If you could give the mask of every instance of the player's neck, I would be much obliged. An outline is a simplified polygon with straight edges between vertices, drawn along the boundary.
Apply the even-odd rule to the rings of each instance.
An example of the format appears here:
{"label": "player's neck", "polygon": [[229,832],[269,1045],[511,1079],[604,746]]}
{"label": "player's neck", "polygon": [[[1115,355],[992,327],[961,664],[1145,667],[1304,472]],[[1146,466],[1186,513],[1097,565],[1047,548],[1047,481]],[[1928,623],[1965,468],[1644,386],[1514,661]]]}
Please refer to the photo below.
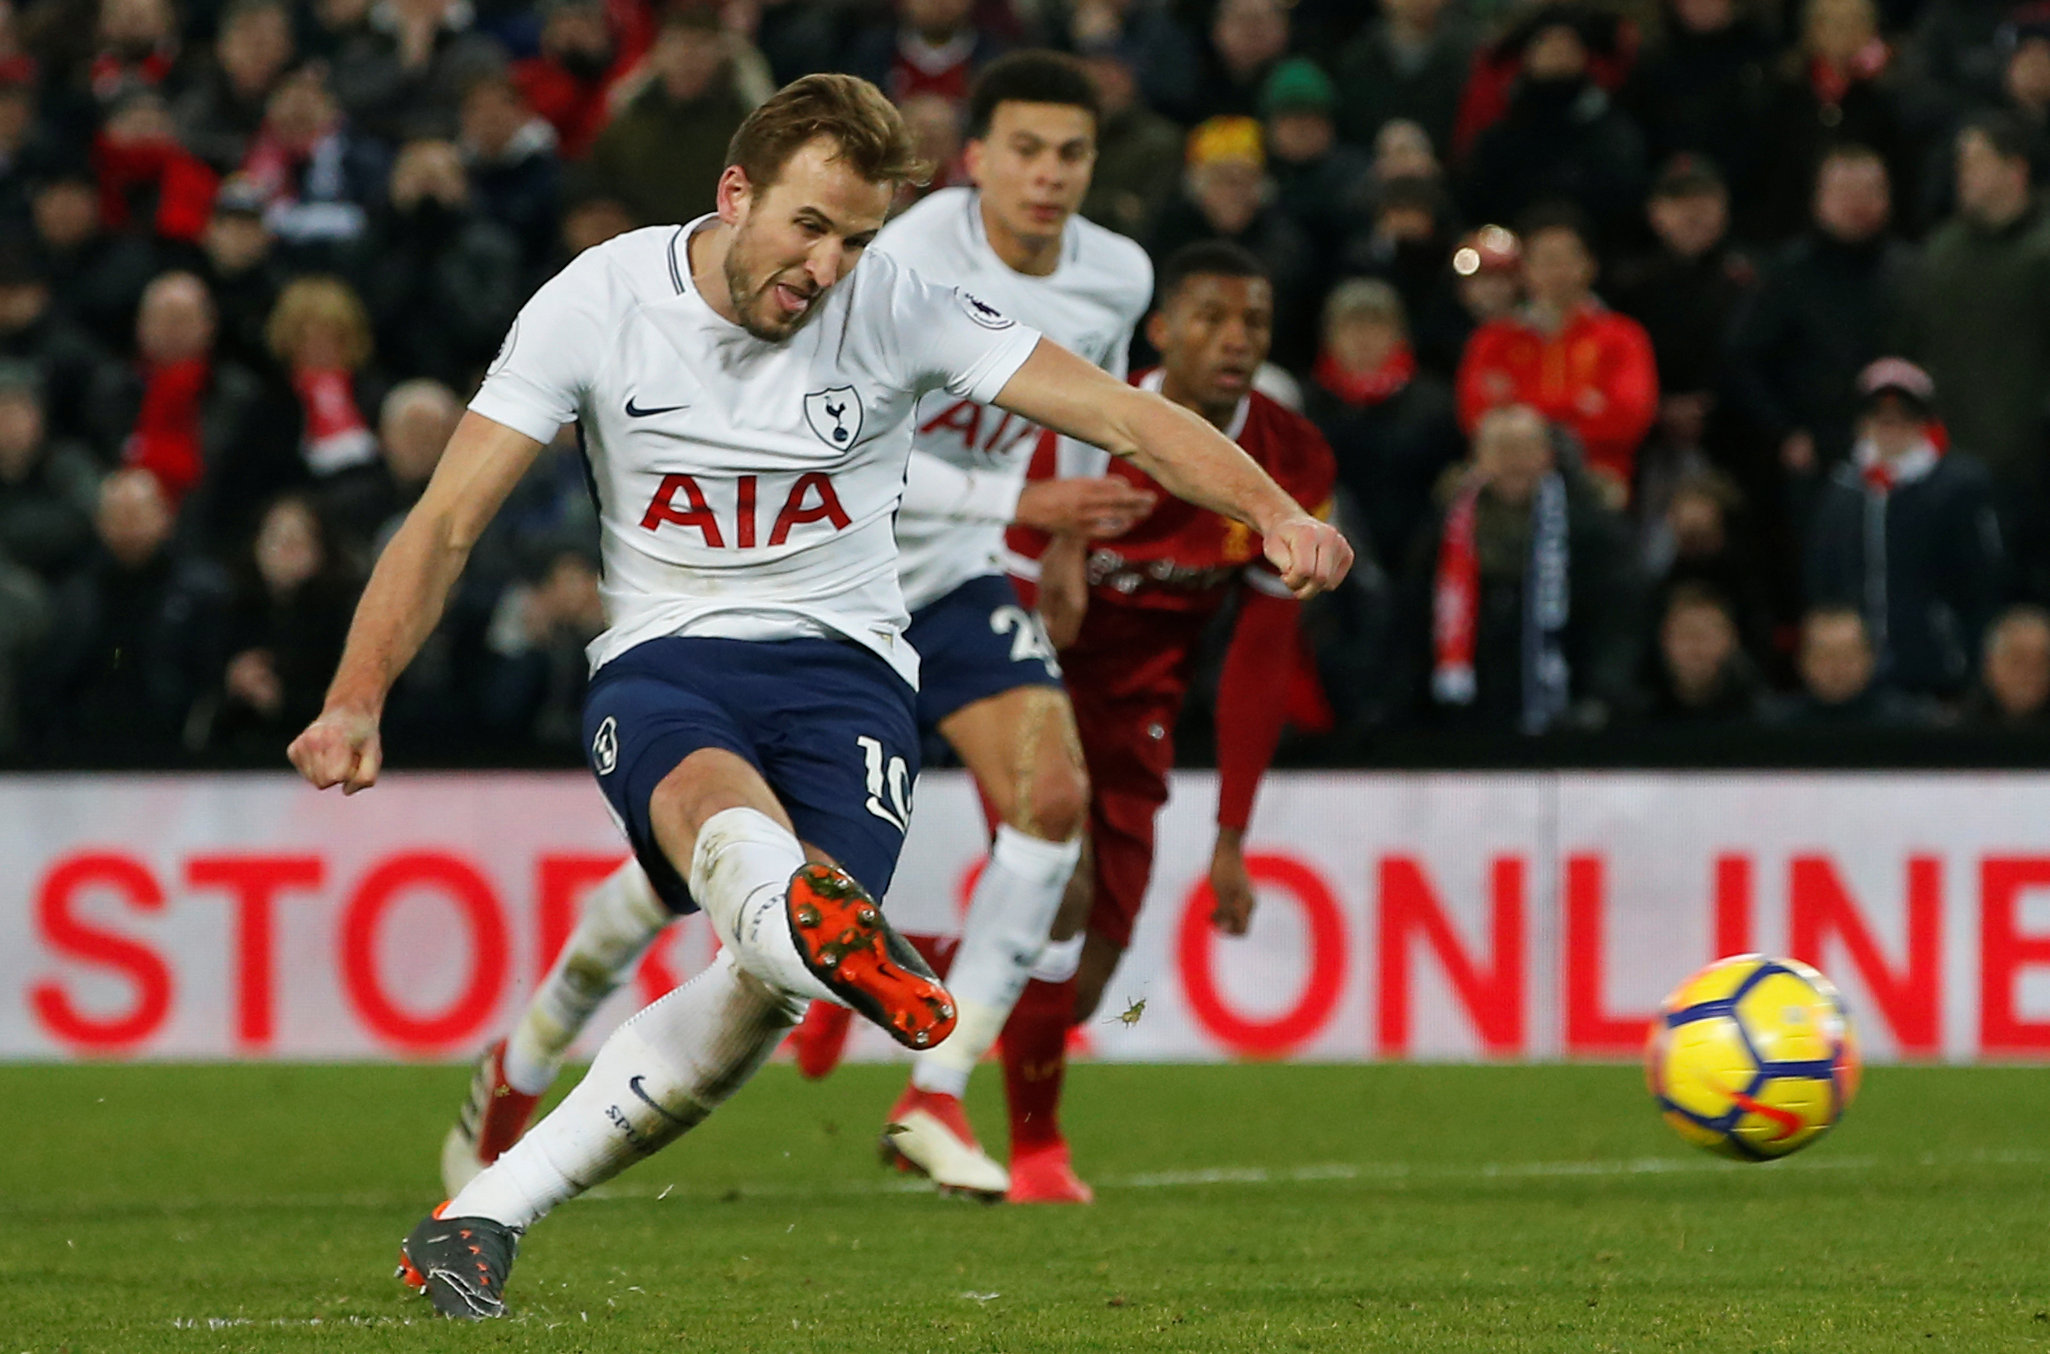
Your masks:
{"label": "player's neck", "polygon": [[1237,413],[1238,401],[1219,409],[1208,408],[1191,393],[1181,386],[1171,369],[1163,367],[1159,394],[1168,400],[1196,413],[1221,431],[1228,429]]}
{"label": "player's neck", "polygon": [[742,323],[727,282],[725,266],[732,240],[732,229],[723,222],[716,222],[692,234],[686,242],[686,255],[692,283],[706,304],[720,317],[736,325]]}
{"label": "player's neck", "polygon": [[1039,277],[1051,276],[1059,267],[1064,229],[1048,236],[1023,236],[1011,231],[995,218],[985,198],[978,204],[986,238],[992,250],[1007,267],[1024,275]]}

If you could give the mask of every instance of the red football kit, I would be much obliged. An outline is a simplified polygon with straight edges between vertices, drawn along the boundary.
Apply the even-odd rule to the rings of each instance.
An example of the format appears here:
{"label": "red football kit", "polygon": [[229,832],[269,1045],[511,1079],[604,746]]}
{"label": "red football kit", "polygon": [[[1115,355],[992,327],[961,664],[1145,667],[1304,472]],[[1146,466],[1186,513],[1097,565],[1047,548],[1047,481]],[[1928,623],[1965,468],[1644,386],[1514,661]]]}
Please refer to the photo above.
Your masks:
{"label": "red football kit", "polygon": [[[1216,716],[1221,827],[1243,828],[1279,737],[1296,663],[1298,604],[1264,558],[1258,535],[1242,524],[1175,498],[1129,461],[1115,461],[1106,472],[1153,492],[1159,500],[1150,515],[1122,536],[1093,544],[1087,559],[1088,606],[1078,639],[1060,654],[1092,785],[1091,826],[1096,894],[1088,928],[1125,947],[1150,878],[1156,813],[1166,799],[1174,733],[1203,631],[1237,594],[1242,600],[1221,676]],[[1256,391],[1247,396],[1227,433],[1294,498],[1314,513],[1327,510],[1335,480],[1335,460],[1322,434],[1307,420]],[[1013,534],[1013,548],[1030,557],[1044,544],[1024,530]],[[1054,474],[1053,455],[1043,445],[1030,473],[1040,479]],[[1158,372],[1148,372],[1135,383],[1158,390]]]}

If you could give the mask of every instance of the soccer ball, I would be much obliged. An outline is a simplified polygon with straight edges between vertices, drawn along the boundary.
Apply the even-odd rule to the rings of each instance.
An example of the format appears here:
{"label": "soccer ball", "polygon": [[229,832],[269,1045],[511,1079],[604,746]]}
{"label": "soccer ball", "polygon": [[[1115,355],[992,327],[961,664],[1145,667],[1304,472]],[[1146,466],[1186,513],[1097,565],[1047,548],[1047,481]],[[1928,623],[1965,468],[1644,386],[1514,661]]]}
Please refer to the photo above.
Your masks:
{"label": "soccer ball", "polygon": [[1645,1055],[1648,1086],[1669,1125],[1687,1142],[1743,1161],[1764,1161],[1786,1156],[1816,1141],[1836,1123],[1855,1094],[1861,1067],[1851,1020],[1836,987],[1817,970],[1798,961],[1748,954],[1718,960],[1674,989],[1651,1024]]}

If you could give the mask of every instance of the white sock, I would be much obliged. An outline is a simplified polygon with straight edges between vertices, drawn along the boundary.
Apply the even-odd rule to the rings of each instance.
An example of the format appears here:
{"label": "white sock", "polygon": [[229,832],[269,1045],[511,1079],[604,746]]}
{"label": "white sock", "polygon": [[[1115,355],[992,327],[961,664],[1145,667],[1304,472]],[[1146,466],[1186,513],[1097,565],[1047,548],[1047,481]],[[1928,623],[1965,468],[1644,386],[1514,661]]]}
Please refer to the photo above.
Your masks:
{"label": "white sock", "polygon": [[754,1073],[801,1013],[801,1006],[741,968],[726,949],[699,975],[642,1010],[607,1039],[586,1075],[555,1109],[449,1202],[448,1217],[487,1217],[523,1229],[558,1204],[593,1187],[663,1147],[704,1119]]}
{"label": "white sock", "polygon": [[760,811],[742,807],[715,813],[700,826],[688,876],[692,895],[707,914],[723,946],[733,950],[740,965],[780,991],[843,1004],[805,965],[790,933],[785,903],[792,875],[807,863],[802,845],[793,834]]}
{"label": "white sock", "polygon": [[912,1084],[925,1091],[960,1096],[965,1090],[972,1070],[997,1039],[1040,954],[1080,854],[1080,839],[1053,843],[1004,825],[998,829],[992,854],[976,886],[946,983],[958,1013],[956,1028],[945,1042],[916,1056]]}
{"label": "white sock", "polygon": [[538,1096],[553,1082],[567,1051],[599,1005],[630,975],[644,953],[675,916],[660,902],[639,863],[631,857],[590,891],[577,924],[508,1039],[502,1065],[507,1082],[518,1092]]}
{"label": "white sock", "polygon": [[1047,983],[1056,984],[1067,982],[1077,975],[1087,932],[1079,931],[1073,936],[1061,941],[1048,940],[1028,973],[1031,978]]}

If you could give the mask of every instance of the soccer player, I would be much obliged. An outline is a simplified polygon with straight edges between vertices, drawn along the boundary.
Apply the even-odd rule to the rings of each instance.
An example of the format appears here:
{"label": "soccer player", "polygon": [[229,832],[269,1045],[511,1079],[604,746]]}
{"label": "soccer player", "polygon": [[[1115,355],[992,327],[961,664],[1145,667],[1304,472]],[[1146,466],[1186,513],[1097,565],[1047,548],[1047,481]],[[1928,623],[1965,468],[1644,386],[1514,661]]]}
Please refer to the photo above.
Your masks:
{"label": "soccer player", "polygon": [[[1091,544],[1060,537],[1042,554],[1038,601],[1061,654],[1093,789],[1086,882],[1073,896],[1088,909],[1078,971],[1068,983],[1031,982],[1001,1037],[1011,1121],[1014,1201],[1089,1202],[1093,1193],[1074,1173],[1057,1118],[1068,1029],[1093,1015],[1131,935],[1150,878],[1156,813],[1167,799],[1175,729],[1198,643],[1208,623],[1237,598],[1238,608],[1217,695],[1218,829],[1208,875],[1216,901],[1212,922],[1228,935],[1244,934],[1256,901],[1241,846],[1258,785],[1278,740],[1297,648],[1297,590],[1265,560],[1256,530],[1233,518],[1164,494],[1146,520],[1116,539]],[[1327,510],[1337,470],[1332,452],[1313,424],[1251,388],[1253,374],[1268,354],[1274,311],[1271,285],[1260,262],[1233,244],[1207,242],[1188,245],[1163,263],[1159,308],[1148,320],[1148,338],[1162,355],[1160,367],[1139,377],[1139,385],[1189,409],[1234,440],[1305,509]],[[1146,470],[1121,460],[1108,471],[1150,489]],[[1053,934],[1068,935],[1082,919],[1065,907]],[[1029,1177],[1017,1168],[1020,1160],[1037,1162]]]}
{"label": "soccer player", "polygon": [[[976,1141],[960,1102],[972,1069],[995,1041],[1042,948],[1077,858],[1088,793],[1071,711],[1037,616],[1022,604],[999,559],[1007,524],[1088,535],[1115,534],[1153,507],[1153,494],[1115,476],[1024,482],[1038,426],[986,403],[942,390],[919,404],[897,534],[909,640],[919,656],[918,726],[942,734],[981,784],[998,821],[991,857],[978,881],[947,979],[959,1023],[946,1043],[919,1053],[909,1088],[891,1113],[885,1147],[946,1190],[999,1199],[1009,1188],[1009,1174]],[[956,285],[1121,378],[1132,334],[1151,297],[1152,265],[1139,245],[1075,216],[1090,181],[1098,114],[1094,85],[1072,58],[1038,50],[1000,58],[981,74],[971,95],[967,167],[976,187],[936,191],[884,228],[873,248],[938,283]],[[596,1003],[621,983],[671,916],[631,864],[595,888],[571,937],[510,1037],[480,1059],[462,1115],[443,1143],[443,1179],[451,1195],[516,1139]],[[836,1058],[852,1012],[821,1001],[798,1030],[807,1071]],[[1056,978],[1072,975],[1079,939],[1039,971]]]}
{"label": "soccer player", "polygon": [[1161,484],[1249,523],[1290,585],[1309,594],[1343,578],[1351,551],[1215,430],[1167,402],[1132,390],[963,290],[934,286],[888,258],[864,259],[897,185],[919,172],[902,120],[871,84],[825,74],[799,80],[753,111],[733,138],[712,214],[681,226],[639,230],[584,251],[524,306],[420,500],[377,561],[321,714],[291,745],[292,762],[317,787],[373,785],[381,762],[378,715],[390,686],[432,628],[477,536],[561,424],[579,423],[600,508],[609,628],[594,643],[584,725],[592,768],[652,885],[672,910],[704,909],[723,947],[713,965],[615,1030],[565,1101],[402,1241],[402,1273],[449,1317],[498,1316],[519,1237],[537,1218],[688,1132],[753,1075],[808,999],[843,1000],[913,1050],[939,1045],[955,1027],[954,1001],[876,908],[900,850],[918,754],[914,709],[917,658],[907,641],[893,530],[917,400],[937,388],[980,400],[1142,462]]}

